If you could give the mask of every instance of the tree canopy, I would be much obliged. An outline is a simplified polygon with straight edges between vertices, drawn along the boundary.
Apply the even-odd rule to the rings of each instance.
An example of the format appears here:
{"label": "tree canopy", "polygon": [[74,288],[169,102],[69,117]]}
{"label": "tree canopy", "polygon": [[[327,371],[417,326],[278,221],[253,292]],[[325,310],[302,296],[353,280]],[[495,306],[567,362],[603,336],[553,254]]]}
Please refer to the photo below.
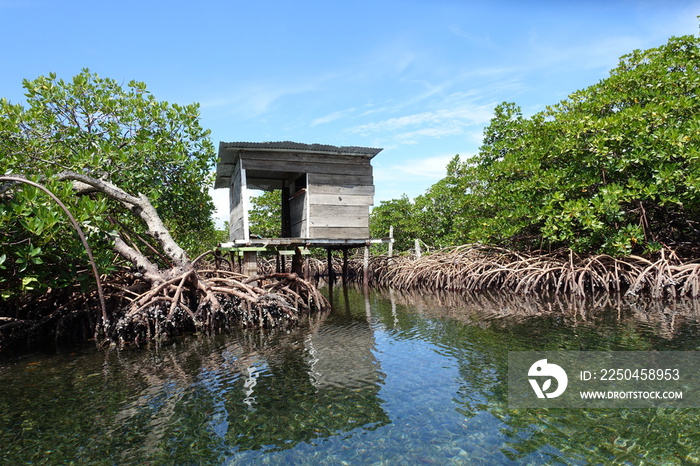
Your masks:
{"label": "tree canopy", "polygon": [[679,247],[697,243],[700,237],[700,39],[694,36],[673,37],[665,45],[647,50],[636,50],[622,57],[610,76],[529,117],[525,117],[517,104],[505,102],[496,107],[494,117],[484,133],[484,142],[477,155],[462,161],[457,157],[450,163],[447,176],[414,201],[413,225],[422,225],[423,240],[441,245],[478,242],[528,249],[568,247],[580,252],[604,252],[616,255],[658,250],[661,246]]}
{"label": "tree canopy", "polygon": [[[12,103],[5,99],[0,101],[0,174],[19,174],[36,181],[40,180],[69,207],[88,235],[104,273],[114,264],[113,242],[116,234],[149,254],[158,249],[143,238],[144,226],[120,203],[86,187],[76,196],[74,181],[58,181],[57,174],[69,171],[108,182],[132,193],[141,193],[149,198],[179,244],[193,252],[207,245],[207,239],[215,235],[211,215],[214,207],[208,192],[215,155],[208,131],[200,126],[198,104],[178,105],[156,100],[143,83],[131,80],[126,86],[85,70],[67,82],[53,74],[22,82],[27,100],[25,105]],[[57,206],[37,189],[7,184],[0,188],[0,286],[3,299],[21,296],[25,292],[59,288],[90,277],[82,273],[85,261],[80,252],[82,248]]]}

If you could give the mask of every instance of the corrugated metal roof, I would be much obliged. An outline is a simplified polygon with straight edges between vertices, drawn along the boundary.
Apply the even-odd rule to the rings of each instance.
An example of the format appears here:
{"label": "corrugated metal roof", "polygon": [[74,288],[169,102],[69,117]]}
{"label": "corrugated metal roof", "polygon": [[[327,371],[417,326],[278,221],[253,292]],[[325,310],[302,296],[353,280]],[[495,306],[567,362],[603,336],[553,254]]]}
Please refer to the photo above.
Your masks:
{"label": "corrugated metal roof", "polygon": [[332,153],[348,155],[360,155],[373,157],[381,151],[381,148],[374,148],[351,146],[337,146],[321,144],[310,144],[298,143],[290,141],[280,141],[276,142],[221,142],[218,150],[233,149],[273,150],[283,150],[305,152],[317,152]]}
{"label": "corrugated metal roof", "polygon": [[343,156],[358,157],[358,161],[368,162],[380,152],[382,148],[374,148],[351,146],[338,146],[319,144],[306,144],[289,141],[269,142],[223,142],[219,143],[219,161],[217,165],[215,188],[224,188],[229,186],[233,168],[240,156],[248,152],[268,153],[272,158],[276,152],[283,153],[315,154],[324,157]]}

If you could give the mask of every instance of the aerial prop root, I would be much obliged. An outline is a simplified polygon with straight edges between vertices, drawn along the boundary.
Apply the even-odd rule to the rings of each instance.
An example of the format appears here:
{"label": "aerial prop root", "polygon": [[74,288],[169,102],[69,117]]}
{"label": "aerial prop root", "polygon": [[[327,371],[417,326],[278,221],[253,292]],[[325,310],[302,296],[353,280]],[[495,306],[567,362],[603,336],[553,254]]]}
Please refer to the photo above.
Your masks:
{"label": "aerial prop root", "polygon": [[[644,294],[654,299],[676,299],[681,297],[700,298],[700,260],[692,257],[681,259],[675,251],[666,247],[657,253],[644,257],[634,255],[615,257],[605,254],[578,255],[567,248],[550,252],[536,251],[527,253],[480,245],[465,245],[459,247],[435,251],[416,259],[410,256],[375,256],[369,263],[370,283],[400,289],[418,288],[423,287],[459,291],[476,291],[492,289],[508,290],[520,294],[563,293],[583,298],[597,292],[602,291],[633,297]],[[361,261],[353,260],[350,265],[356,272],[363,269]]]}
{"label": "aerial prop root", "polygon": [[216,330],[220,323],[235,324],[246,327],[276,327],[297,322],[301,313],[321,312],[330,308],[328,301],[317,289],[294,274],[279,273],[250,277],[230,272],[215,270],[194,271],[189,270],[162,282],[136,297],[131,298],[127,308],[115,327],[115,340],[126,342],[163,337],[174,331],[189,329],[208,331]]}

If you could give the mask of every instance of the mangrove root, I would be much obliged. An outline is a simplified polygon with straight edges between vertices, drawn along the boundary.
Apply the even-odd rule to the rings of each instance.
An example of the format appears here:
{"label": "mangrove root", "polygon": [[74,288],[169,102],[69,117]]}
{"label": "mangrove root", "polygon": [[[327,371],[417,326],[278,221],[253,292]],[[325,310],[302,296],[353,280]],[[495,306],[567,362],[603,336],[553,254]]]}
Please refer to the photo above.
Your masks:
{"label": "mangrove root", "polygon": [[[652,258],[633,256],[617,258],[605,254],[581,256],[569,250],[560,250],[549,253],[522,253],[501,248],[479,245],[467,245],[438,251],[417,259],[405,256],[389,257],[385,255],[372,257],[369,264],[370,284],[400,289],[428,288],[438,290],[465,291],[504,290],[522,295],[539,294],[565,294],[582,298],[601,291],[634,297],[640,295],[645,295],[655,299],[696,298],[700,297],[700,263],[696,260],[681,261],[671,250],[663,250]],[[349,265],[355,276],[361,276],[362,262],[354,259]]]}
{"label": "mangrove root", "polygon": [[297,324],[302,316],[329,310],[331,305],[314,286],[293,274],[268,274],[251,278],[228,270],[191,270],[155,285],[126,272],[116,274],[104,283],[110,325],[104,328],[101,324],[100,308],[96,293],[82,293],[78,287],[73,290],[59,290],[61,294],[48,294],[39,300],[26,303],[31,312],[19,311],[23,318],[0,317],[0,352],[10,349],[29,349],[54,344],[72,344],[95,337],[98,345],[138,345],[151,341],[161,341],[179,334],[198,332],[216,332],[239,327],[248,328],[279,328]]}

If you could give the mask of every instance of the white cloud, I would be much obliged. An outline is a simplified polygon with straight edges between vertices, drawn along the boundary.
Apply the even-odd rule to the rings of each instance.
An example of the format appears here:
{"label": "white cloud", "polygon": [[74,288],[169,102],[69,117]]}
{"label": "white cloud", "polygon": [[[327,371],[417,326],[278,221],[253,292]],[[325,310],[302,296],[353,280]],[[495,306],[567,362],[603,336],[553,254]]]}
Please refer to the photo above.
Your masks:
{"label": "white cloud", "polygon": [[482,125],[488,122],[492,116],[493,103],[488,105],[475,106],[453,109],[447,109],[411,114],[348,128],[348,132],[367,137],[380,133],[384,139],[390,139],[403,144],[416,142],[422,138],[436,138],[463,133],[469,127],[475,125]]}
{"label": "white cloud", "polygon": [[356,111],[356,108],[349,108],[349,109],[337,111],[321,117],[315,119],[311,122],[310,126],[312,127],[323,124],[329,123],[336,120],[340,119],[346,116],[350,115]]}
{"label": "white cloud", "polygon": [[374,169],[375,184],[380,184],[377,182],[388,182],[400,180],[403,184],[414,178],[430,181],[437,181],[443,178],[446,173],[446,166],[455,154],[441,155],[419,158],[404,159],[400,164],[382,165],[377,165]]}
{"label": "white cloud", "polygon": [[381,201],[392,199],[398,199],[402,194],[406,194],[410,198],[414,198],[424,193],[427,189],[446,175],[446,166],[455,154],[435,155],[437,156],[405,158],[401,163],[384,165],[378,162],[374,168],[374,175],[376,190],[374,205],[379,205]]}
{"label": "white cloud", "polygon": [[414,176],[433,179],[437,181],[443,178],[446,174],[446,166],[455,154],[451,154],[449,155],[443,155],[411,160],[399,166],[394,167],[395,170]]}
{"label": "white cloud", "polygon": [[227,108],[226,113],[238,115],[243,115],[247,118],[260,116],[272,110],[274,104],[285,97],[313,91],[317,89],[316,84],[307,80],[298,84],[282,83],[276,82],[248,84],[232,84],[235,92],[228,92],[224,89],[216,89],[216,98],[202,99],[201,104],[202,109]]}
{"label": "white cloud", "polygon": [[[469,131],[465,133],[466,139],[473,146],[477,148],[483,144],[484,134],[484,129],[479,129],[481,130]],[[467,155],[473,155],[472,153]]]}

